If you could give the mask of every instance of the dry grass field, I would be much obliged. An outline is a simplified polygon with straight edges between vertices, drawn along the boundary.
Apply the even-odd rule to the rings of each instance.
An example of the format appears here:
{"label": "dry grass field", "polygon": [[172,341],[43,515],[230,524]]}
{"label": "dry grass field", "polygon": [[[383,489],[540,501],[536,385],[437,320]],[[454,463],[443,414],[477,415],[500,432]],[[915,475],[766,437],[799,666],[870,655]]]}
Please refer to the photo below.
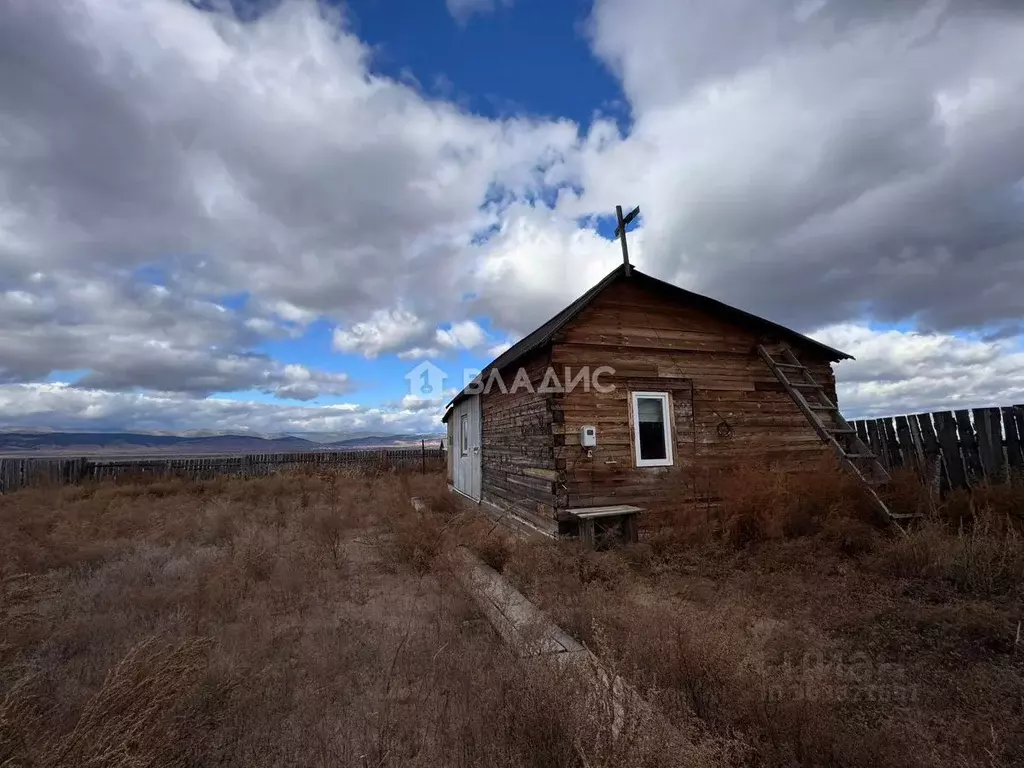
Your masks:
{"label": "dry grass field", "polygon": [[[445,554],[458,536],[474,533],[473,521],[456,510],[440,476],[293,475],[245,481],[175,482],[23,492],[0,498],[0,766],[332,765],[352,766],[663,765],[665,744],[638,720],[611,744],[607,703],[581,694],[573,670],[555,671],[508,654],[451,576]],[[431,514],[417,514],[408,501],[414,493],[432,501]]]}
{"label": "dry grass field", "polygon": [[[453,503],[440,475],[291,474],[253,480],[179,481],[26,491],[0,498],[0,766],[327,765],[379,766],[908,765],[1010,765],[1024,762],[1024,547],[1020,536],[1024,493],[989,488],[936,503],[910,476],[898,479],[892,503],[927,513],[925,521],[904,538],[876,524],[854,485],[830,467],[801,480],[756,467],[736,472],[719,519],[666,526],[637,546],[597,554],[567,543],[523,541]],[[576,678],[576,671],[510,655],[458,585],[449,554],[460,543],[472,547],[629,681],[663,717],[619,711]],[[428,513],[411,508],[413,494],[429,501]]]}
{"label": "dry grass field", "polygon": [[880,525],[857,483],[828,462],[802,479],[756,467],[730,473],[720,516],[713,523],[672,521],[641,544],[617,552],[595,553],[570,546],[488,544],[485,555],[568,631],[614,663],[633,684],[648,692],[672,723],[699,723],[704,736],[735,764],[877,766],[1006,766],[1024,764],[1024,492],[1019,484],[954,494],[938,504],[912,474],[898,475],[888,493],[892,508],[926,515],[906,536]]}

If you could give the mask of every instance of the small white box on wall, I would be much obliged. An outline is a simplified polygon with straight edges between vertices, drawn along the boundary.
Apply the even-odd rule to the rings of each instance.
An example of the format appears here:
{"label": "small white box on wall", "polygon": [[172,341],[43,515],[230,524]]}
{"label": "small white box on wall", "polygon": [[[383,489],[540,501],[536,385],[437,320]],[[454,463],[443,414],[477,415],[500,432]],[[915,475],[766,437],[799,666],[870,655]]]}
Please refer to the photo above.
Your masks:
{"label": "small white box on wall", "polygon": [[596,427],[587,425],[580,428],[580,443],[583,448],[593,448],[597,446],[597,438]]}

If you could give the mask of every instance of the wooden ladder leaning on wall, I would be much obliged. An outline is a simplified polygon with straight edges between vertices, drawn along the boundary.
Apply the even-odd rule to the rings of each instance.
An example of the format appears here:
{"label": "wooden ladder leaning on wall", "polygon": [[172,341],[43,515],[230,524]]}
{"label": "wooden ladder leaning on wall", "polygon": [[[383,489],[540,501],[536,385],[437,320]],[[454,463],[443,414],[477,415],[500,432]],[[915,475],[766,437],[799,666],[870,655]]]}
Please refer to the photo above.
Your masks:
{"label": "wooden ladder leaning on wall", "polygon": [[823,388],[787,346],[772,354],[763,344],[757,344],[757,352],[801,410],[823,441],[831,447],[844,467],[863,483],[871,500],[886,518],[902,530],[901,520],[916,518],[921,515],[893,513],[877,492],[877,488],[891,480],[891,476],[872,451],[858,436],[855,429],[842,417],[836,404],[829,399]]}

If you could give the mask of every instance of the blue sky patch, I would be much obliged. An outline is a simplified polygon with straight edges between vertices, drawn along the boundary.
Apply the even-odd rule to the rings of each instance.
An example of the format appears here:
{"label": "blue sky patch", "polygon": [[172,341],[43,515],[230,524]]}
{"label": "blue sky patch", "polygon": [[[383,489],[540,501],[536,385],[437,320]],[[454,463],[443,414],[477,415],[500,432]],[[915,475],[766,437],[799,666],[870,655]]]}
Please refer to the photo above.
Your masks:
{"label": "blue sky patch", "polygon": [[353,31],[374,48],[373,69],[392,77],[406,79],[410,72],[425,93],[460,103],[471,111],[489,117],[521,116],[567,117],[586,127],[599,112],[625,125],[629,116],[617,81],[590,52],[584,28],[592,5],[588,0],[517,0],[512,6],[474,15],[462,26],[448,13],[443,0],[354,0],[346,4]]}

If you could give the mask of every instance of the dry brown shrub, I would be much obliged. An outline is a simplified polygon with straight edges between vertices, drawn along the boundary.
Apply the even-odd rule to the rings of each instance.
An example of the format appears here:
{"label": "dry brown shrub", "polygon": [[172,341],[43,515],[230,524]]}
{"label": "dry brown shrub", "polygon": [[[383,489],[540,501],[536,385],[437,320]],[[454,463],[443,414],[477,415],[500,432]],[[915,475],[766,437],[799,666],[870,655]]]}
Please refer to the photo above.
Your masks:
{"label": "dry brown shrub", "polygon": [[505,562],[504,573],[528,596],[536,596],[545,585],[549,585],[553,593],[560,592],[557,573],[565,566],[562,546],[552,546],[549,542],[533,539],[517,543],[512,551],[511,558]]}
{"label": "dry brown shrub", "polygon": [[245,578],[254,582],[259,582],[267,580],[273,572],[277,560],[278,552],[274,538],[268,529],[254,527],[245,527],[233,543],[234,554],[239,570]]}
{"label": "dry brown shrub", "polygon": [[891,480],[879,489],[880,494],[889,509],[896,514],[920,515],[927,516],[934,514],[936,503],[933,493],[929,486],[915,470],[906,467],[894,469],[891,473]]}
{"label": "dry brown shrub", "polygon": [[339,566],[343,559],[346,540],[351,534],[351,526],[347,524],[345,518],[336,511],[319,507],[311,508],[306,507],[303,517],[303,522],[306,527],[320,557],[335,567]]}
{"label": "dry brown shrub", "polygon": [[985,594],[999,594],[1020,590],[1024,584],[1024,539],[1015,529],[1002,526],[990,518],[978,520],[966,531],[959,531],[953,541],[951,556],[945,567],[945,577],[963,591]]}
{"label": "dry brown shrub", "polygon": [[826,519],[823,530],[823,539],[832,542],[840,553],[850,556],[857,556],[873,551],[879,539],[879,534],[876,528],[859,519],[834,516]]}
{"label": "dry brown shrub", "polygon": [[81,766],[109,766],[116,767],[182,765],[181,744],[189,739],[188,728],[201,726],[201,720],[212,713],[190,709],[195,694],[203,680],[210,643],[208,639],[194,638],[172,645],[152,637],[132,648],[108,674],[99,689],[85,703],[72,730],[67,735],[35,734],[31,741],[26,737],[33,729],[45,724],[45,713],[36,701],[42,694],[33,688],[39,682],[32,674],[22,678],[9,689],[0,706],[0,765]]}
{"label": "dry brown shrub", "polygon": [[718,485],[724,510],[722,533],[729,542],[739,546],[763,539],[782,536],[782,522],[790,504],[789,479],[784,472],[766,465],[751,464],[738,467],[724,473]]}
{"label": "dry brown shrub", "polygon": [[236,510],[221,500],[202,505],[201,511],[205,518],[201,527],[200,534],[202,543],[213,546],[221,546],[230,543],[237,533],[238,515]]}
{"label": "dry brown shrub", "polygon": [[511,555],[511,544],[504,534],[500,532],[496,535],[486,536],[483,540],[475,544],[474,549],[482,561],[498,572],[502,572]]}
{"label": "dry brown shrub", "polygon": [[1024,474],[1014,473],[1015,483],[984,483],[972,489],[971,499],[974,516],[982,518],[990,525],[997,525],[1024,534]]}
{"label": "dry brown shrub", "polygon": [[842,469],[832,457],[824,457],[813,470],[796,472],[777,465],[750,463],[740,465],[722,472],[718,482],[722,520],[721,535],[734,546],[742,546],[759,541],[815,535],[824,528],[827,520],[837,518],[870,522],[877,517],[862,485]]}
{"label": "dry brown shrub", "polygon": [[841,689],[846,681],[828,666],[802,665],[803,659],[821,657],[820,645],[800,630],[775,622],[760,626],[743,603],[728,603],[706,608],[688,604],[619,606],[607,593],[589,586],[590,598],[576,601],[572,608],[554,609],[572,627],[573,613],[585,605],[592,625],[583,635],[603,659],[614,659],[627,679],[640,689],[652,691],[653,700],[670,721],[684,728],[695,722],[739,763],[770,765],[834,765],[865,766],[906,764],[896,735],[847,717],[841,699],[827,692]]}
{"label": "dry brown shrub", "polygon": [[[916,509],[925,511],[923,519],[909,527],[908,535],[895,538],[881,554],[878,563],[888,573],[905,578],[942,579],[964,592],[985,595],[998,595],[1019,591],[1024,580],[1024,530],[1020,524],[1024,501],[1024,488],[1008,485],[981,484],[969,490],[957,489],[938,501],[918,483]],[[913,494],[915,490],[910,474],[896,475],[898,495],[905,499]]]}
{"label": "dry brown shrub", "polygon": [[133,766],[172,765],[179,739],[186,735],[181,728],[182,723],[176,718],[177,711],[200,682],[208,654],[209,640],[194,637],[176,646],[167,646],[154,639],[146,640],[130,650],[107,677],[100,689],[85,705],[73,730],[55,749],[52,757],[46,762],[54,766]]}
{"label": "dry brown shrub", "polygon": [[34,705],[31,687],[34,681],[31,675],[24,675],[8,685],[6,693],[0,700],[0,766],[10,766],[31,765],[29,746],[26,741],[26,734],[39,727],[41,718]]}
{"label": "dry brown shrub", "polygon": [[429,572],[437,556],[443,551],[445,529],[443,520],[429,512],[421,512],[411,509],[400,516],[393,522],[393,551],[395,561],[409,566],[419,573]]}
{"label": "dry brown shrub", "polygon": [[600,552],[589,549],[581,545],[571,546],[576,573],[580,583],[586,585],[594,583],[610,589],[614,589],[625,582],[629,572],[628,567],[622,558],[616,552]]}
{"label": "dry brown shrub", "polygon": [[640,543],[636,543],[621,549],[621,555],[630,570],[639,575],[650,577],[657,575],[665,566],[664,559],[659,553],[658,549],[651,540]]}

